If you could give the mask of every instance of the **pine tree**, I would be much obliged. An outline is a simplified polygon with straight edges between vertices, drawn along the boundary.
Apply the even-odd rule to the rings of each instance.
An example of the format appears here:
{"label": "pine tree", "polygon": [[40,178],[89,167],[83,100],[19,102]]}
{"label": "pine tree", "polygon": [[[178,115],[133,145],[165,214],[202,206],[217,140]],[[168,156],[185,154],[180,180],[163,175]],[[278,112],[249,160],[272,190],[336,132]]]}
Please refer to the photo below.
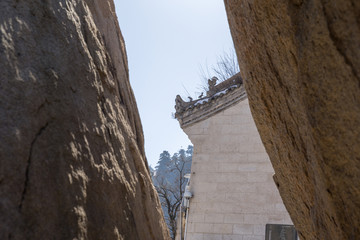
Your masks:
{"label": "pine tree", "polygon": [[171,163],[171,157],[169,152],[167,151],[163,151],[160,155],[158,163],[159,164],[155,167],[156,171],[157,172],[161,172],[163,173],[169,171],[169,170]]}

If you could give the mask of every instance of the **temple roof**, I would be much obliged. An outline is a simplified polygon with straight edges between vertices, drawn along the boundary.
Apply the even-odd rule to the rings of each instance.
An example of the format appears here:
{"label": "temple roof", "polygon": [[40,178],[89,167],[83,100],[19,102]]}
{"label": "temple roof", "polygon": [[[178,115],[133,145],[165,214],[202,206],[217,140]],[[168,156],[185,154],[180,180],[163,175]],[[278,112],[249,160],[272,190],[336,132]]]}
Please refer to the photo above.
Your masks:
{"label": "temple roof", "polygon": [[232,77],[216,85],[218,79],[214,77],[208,80],[209,88],[205,97],[200,98],[196,100],[192,100],[191,97],[189,102],[185,102],[178,94],[175,101],[176,104],[175,107],[176,110],[175,117],[180,123],[181,127],[185,127],[205,119],[213,115],[246,98],[247,97],[242,82],[243,82],[240,73],[238,73]]}

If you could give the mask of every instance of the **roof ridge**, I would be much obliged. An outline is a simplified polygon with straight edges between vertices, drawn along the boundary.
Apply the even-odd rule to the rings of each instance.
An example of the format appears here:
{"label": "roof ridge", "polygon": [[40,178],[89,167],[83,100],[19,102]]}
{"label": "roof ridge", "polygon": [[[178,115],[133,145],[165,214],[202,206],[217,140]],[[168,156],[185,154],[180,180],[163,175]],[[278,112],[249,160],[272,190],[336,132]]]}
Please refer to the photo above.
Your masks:
{"label": "roof ridge", "polygon": [[190,99],[190,102],[186,102],[178,95],[176,96],[175,103],[176,103],[175,108],[176,109],[175,118],[180,122],[181,126],[185,126],[194,123],[203,119],[211,115],[216,113],[221,110],[224,109],[246,97],[246,93],[242,83],[242,79],[240,73],[238,73],[230,78],[216,85],[217,78],[213,77],[214,78],[208,80],[209,84],[209,89],[206,96],[195,100]]}
{"label": "roof ridge", "polygon": [[200,104],[200,105],[208,102],[215,98],[223,95],[235,88],[242,86],[243,81],[240,72],[226,80],[217,84],[218,78],[214,77],[210,79],[208,79],[209,89],[205,97],[199,98],[193,101],[191,97],[189,102],[185,102],[181,97],[180,95],[177,95],[175,101],[175,106],[176,112],[175,116],[185,111],[190,108],[194,107]]}

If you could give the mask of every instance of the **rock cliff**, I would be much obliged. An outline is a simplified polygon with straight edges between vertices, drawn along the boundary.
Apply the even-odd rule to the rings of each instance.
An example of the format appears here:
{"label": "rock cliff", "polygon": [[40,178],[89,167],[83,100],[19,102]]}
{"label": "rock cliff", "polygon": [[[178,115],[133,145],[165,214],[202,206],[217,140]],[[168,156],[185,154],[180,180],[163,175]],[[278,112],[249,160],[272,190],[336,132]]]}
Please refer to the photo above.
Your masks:
{"label": "rock cliff", "polygon": [[5,0],[0,2],[0,227],[0,239],[156,239],[168,239],[168,231],[163,218],[157,195],[151,182],[144,152],[143,134],[135,99],[129,83],[127,61],[124,42],[118,25],[113,0],[31,0],[27,1]]}
{"label": "rock cliff", "polygon": [[358,239],[360,235],[360,50],[360,2],[348,0],[313,0],[309,1],[295,0],[268,1],[252,0],[239,1],[233,0],[225,0],[229,23],[254,118],[262,139],[276,172],[274,177],[284,202],[302,239]]}

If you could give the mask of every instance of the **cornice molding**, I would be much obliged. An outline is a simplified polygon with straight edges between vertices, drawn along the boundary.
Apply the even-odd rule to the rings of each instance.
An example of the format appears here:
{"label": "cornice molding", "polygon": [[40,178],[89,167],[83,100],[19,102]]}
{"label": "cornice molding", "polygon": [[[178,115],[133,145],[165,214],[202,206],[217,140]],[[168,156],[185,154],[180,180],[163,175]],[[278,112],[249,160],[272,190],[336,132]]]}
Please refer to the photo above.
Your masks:
{"label": "cornice molding", "polygon": [[187,107],[185,111],[180,112],[176,112],[175,116],[178,120],[182,128],[185,128],[200,121],[204,120],[216,114],[221,111],[226,109],[235,104],[247,98],[247,94],[242,84],[239,87],[227,89],[224,93],[218,93],[209,98],[207,102],[200,104],[196,104],[196,100],[195,103]]}

